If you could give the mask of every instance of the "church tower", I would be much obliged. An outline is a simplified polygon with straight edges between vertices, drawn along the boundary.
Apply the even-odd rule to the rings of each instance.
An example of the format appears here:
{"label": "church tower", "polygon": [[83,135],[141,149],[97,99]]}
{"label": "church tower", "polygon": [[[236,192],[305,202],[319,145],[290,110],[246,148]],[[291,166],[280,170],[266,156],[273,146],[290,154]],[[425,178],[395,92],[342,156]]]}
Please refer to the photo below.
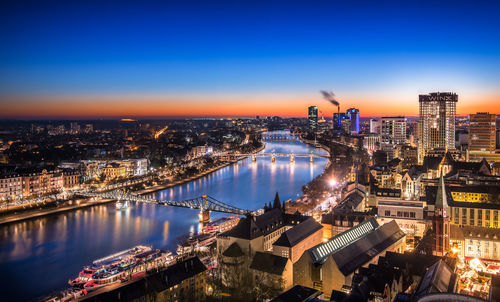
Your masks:
{"label": "church tower", "polygon": [[435,202],[434,216],[432,221],[435,240],[434,239],[433,254],[439,256],[443,256],[449,249],[449,245],[450,219],[448,213],[449,209],[448,205],[443,173],[441,173]]}

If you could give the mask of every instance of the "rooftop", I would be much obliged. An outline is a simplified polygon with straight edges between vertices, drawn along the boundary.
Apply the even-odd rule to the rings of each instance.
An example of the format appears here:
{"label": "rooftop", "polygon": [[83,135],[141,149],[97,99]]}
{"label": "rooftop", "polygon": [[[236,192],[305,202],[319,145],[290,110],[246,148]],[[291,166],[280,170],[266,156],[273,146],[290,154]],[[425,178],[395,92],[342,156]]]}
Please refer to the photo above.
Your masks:
{"label": "rooftop", "polygon": [[229,246],[223,253],[222,255],[228,257],[234,258],[243,256],[244,254],[241,248],[238,244],[239,243],[235,242]]}
{"label": "rooftop", "polygon": [[328,242],[319,244],[312,248],[307,251],[311,257],[313,262],[322,264],[329,256],[346,247],[360,238],[373,231],[379,226],[375,219],[373,218],[369,220],[354,227],[331,238]]}
{"label": "rooftop", "polygon": [[273,244],[279,246],[292,247],[324,227],[321,224],[317,222],[311,217],[299,224],[295,226],[283,233],[281,235]]}
{"label": "rooftop", "polygon": [[336,213],[341,212],[354,211],[355,208],[359,206],[362,201],[363,203],[364,197],[360,192],[356,190],[348,195],[336,206],[335,205],[334,212]]}
{"label": "rooftop", "polygon": [[250,240],[267,235],[286,225],[294,225],[299,224],[307,220],[310,216],[305,216],[298,214],[285,214],[281,209],[275,208],[264,213],[264,214],[257,216],[248,216],[239,220],[238,224],[233,228],[219,235],[222,237],[233,237]]}
{"label": "rooftop", "polygon": [[359,267],[370,260],[370,259],[379,254],[393,244],[397,242],[406,236],[404,232],[399,227],[393,219],[392,221],[381,226],[363,236],[358,240],[346,246],[332,254],[332,256],[340,271],[346,276],[354,272]]}
{"label": "rooftop", "polygon": [[256,270],[276,275],[282,275],[288,261],[288,258],[278,256],[268,252],[256,252],[251,263],[250,268]]}
{"label": "rooftop", "polygon": [[295,286],[275,298],[270,302],[303,302],[307,301],[318,296],[322,293],[318,291],[318,290],[299,285],[295,285]]}

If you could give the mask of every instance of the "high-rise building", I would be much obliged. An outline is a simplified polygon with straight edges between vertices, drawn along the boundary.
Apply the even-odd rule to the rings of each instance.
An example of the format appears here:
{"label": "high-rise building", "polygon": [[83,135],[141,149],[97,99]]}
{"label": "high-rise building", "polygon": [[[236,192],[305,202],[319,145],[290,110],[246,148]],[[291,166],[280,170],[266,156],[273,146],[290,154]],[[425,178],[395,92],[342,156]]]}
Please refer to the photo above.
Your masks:
{"label": "high-rise building", "polygon": [[455,149],[455,130],[456,104],[458,100],[458,94],[449,92],[437,92],[424,95],[419,95],[419,161],[421,163],[427,151],[437,149]]}
{"label": "high-rise building", "polygon": [[360,128],[359,113],[359,109],[353,108],[349,108],[346,113],[348,119],[349,118],[351,122],[351,128],[350,126],[351,132],[359,133]]}
{"label": "high-rise building", "polygon": [[342,128],[342,120],[345,120],[346,118],[346,114],[344,113],[334,113],[333,116],[333,128],[335,132],[341,132]]}
{"label": "high-rise building", "polygon": [[370,119],[370,133],[375,133],[380,134],[380,130],[381,123],[379,119]]}
{"label": "high-rise building", "polygon": [[390,160],[391,160],[395,157],[394,150],[395,146],[399,144],[404,144],[406,141],[406,122],[405,117],[399,116],[393,117],[382,117],[379,122],[380,122],[381,145],[381,149],[387,152]]}
{"label": "high-rise building", "polygon": [[495,152],[496,146],[496,118],[495,114],[490,114],[487,112],[479,112],[476,114],[470,114],[469,137],[469,151],[474,152],[474,151],[485,152]]}
{"label": "high-rise building", "polygon": [[309,107],[308,108],[308,121],[310,130],[316,131],[317,127],[318,119],[318,110],[317,106],[311,106]]}
{"label": "high-rise building", "polygon": [[348,118],[346,118],[341,120],[341,130],[343,133],[350,134],[352,131],[351,126],[352,124],[350,119]]}
{"label": "high-rise building", "polygon": [[380,121],[380,133],[382,136],[382,143],[394,145],[398,144],[402,144],[406,142],[406,121],[405,117],[401,116],[396,116],[394,117],[382,117]]}

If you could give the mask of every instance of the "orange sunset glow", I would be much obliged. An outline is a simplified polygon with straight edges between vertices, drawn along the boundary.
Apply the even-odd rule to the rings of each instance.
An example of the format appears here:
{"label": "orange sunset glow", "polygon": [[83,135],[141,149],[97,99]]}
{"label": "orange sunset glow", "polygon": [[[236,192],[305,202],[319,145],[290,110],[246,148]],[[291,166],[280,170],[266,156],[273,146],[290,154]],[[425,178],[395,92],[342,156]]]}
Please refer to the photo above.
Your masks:
{"label": "orange sunset glow", "polygon": [[[51,118],[119,117],[124,116],[139,117],[189,117],[208,116],[219,117],[234,116],[249,117],[258,115],[263,116],[270,116],[277,115],[291,117],[303,117],[307,115],[306,108],[311,105],[317,105],[323,116],[330,117],[337,109],[316,94],[293,96],[265,95],[252,97],[248,96],[224,96],[216,98],[160,97],[87,97],[23,100],[13,100],[3,101],[0,116],[9,118],[22,117],[28,118],[32,117]],[[406,96],[399,99],[395,97],[347,97],[341,101],[341,111],[354,106],[359,108],[362,116],[404,115],[411,116],[418,116],[418,94],[413,97]],[[481,111],[488,111],[494,113],[500,112],[500,96],[495,95],[479,97],[463,97],[459,97],[459,102],[457,106],[457,115],[465,115]]]}

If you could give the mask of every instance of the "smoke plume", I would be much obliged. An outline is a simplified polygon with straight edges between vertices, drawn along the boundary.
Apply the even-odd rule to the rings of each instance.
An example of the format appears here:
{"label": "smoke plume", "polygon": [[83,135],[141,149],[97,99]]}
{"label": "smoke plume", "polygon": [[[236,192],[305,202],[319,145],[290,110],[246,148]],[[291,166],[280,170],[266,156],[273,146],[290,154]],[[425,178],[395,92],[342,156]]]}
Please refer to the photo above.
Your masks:
{"label": "smoke plume", "polygon": [[339,102],[336,100],[335,95],[333,92],[329,91],[322,90],[320,91],[324,98],[327,100],[332,104],[338,107],[340,106]]}

